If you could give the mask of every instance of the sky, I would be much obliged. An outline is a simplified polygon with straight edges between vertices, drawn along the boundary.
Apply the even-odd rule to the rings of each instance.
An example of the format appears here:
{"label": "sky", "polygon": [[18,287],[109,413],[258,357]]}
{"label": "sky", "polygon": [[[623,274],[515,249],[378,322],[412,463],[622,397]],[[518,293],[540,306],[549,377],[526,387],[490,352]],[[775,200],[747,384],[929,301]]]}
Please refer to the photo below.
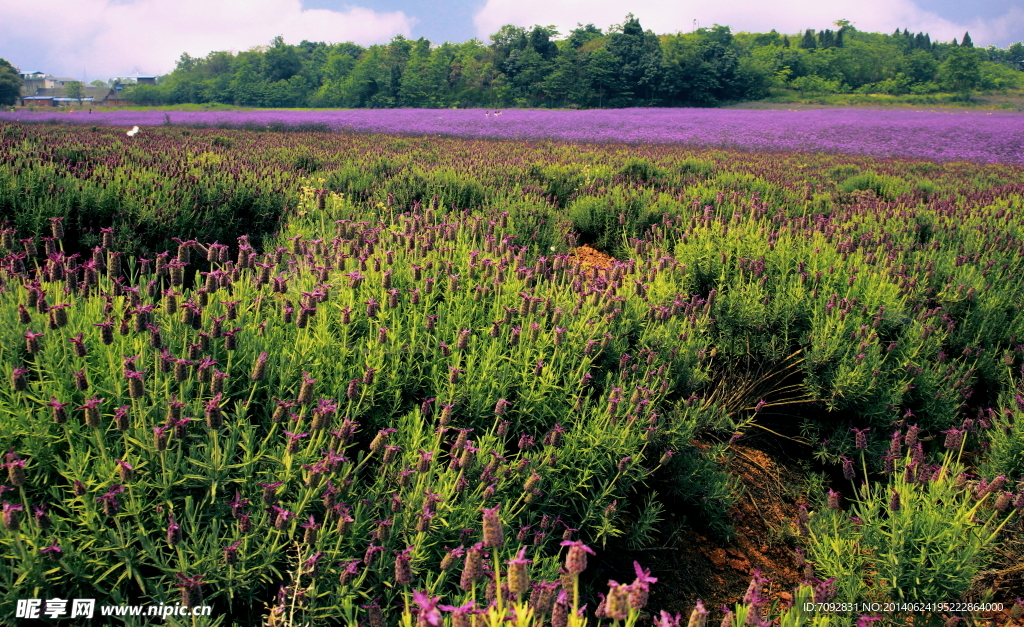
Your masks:
{"label": "sky", "polygon": [[484,42],[502,25],[555,25],[564,35],[578,24],[592,23],[602,29],[623,22],[626,12],[633,12],[644,28],[662,34],[721,24],[738,31],[797,33],[809,28],[823,30],[839,19],[848,19],[860,30],[890,33],[897,28],[929,32],[934,40],[948,41],[969,31],[975,45],[1005,47],[1024,38],[1024,0],[758,0],[496,0],[174,0],[3,0],[0,4],[0,56],[25,71],[36,71],[88,81],[115,77],[160,75],[170,72],[183,52],[200,58],[215,50],[240,51],[267,44],[279,34],[291,45],[303,40],[334,42],[352,41],[361,45],[385,43],[397,35],[414,38],[425,37],[435,43],[466,41],[475,37]]}

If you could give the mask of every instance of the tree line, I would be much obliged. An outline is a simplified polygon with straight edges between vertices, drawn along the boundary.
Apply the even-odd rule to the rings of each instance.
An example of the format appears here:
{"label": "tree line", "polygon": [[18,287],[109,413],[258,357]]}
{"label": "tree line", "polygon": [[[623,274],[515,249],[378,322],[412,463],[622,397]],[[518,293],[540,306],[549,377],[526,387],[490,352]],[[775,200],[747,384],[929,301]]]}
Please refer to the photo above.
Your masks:
{"label": "tree line", "polygon": [[948,43],[932,41],[928,34],[897,30],[891,35],[858,31],[848,20],[838,20],[829,28],[792,37],[773,30],[767,33],[732,32],[728,26],[716,25],[686,33],[658,35],[647,29],[630,13],[622,23],[603,30],[591,24],[579,25],[564,37],[553,26],[503,26],[486,45],[479,40],[435,45],[423,38],[413,40],[398,35],[390,43],[365,47],[350,43],[331,44],[305,41],[291,46],[278,37],[268,45],[237,53],[218,51],[199,59],[183,53],[174,70],[155,85],[134,86],[130,97],[141,104],[218,103],[256,107],[426,107],[564,107],[715,106],[726,102],[763,99],[776,88],[822,93],[925,94],[953,90],[967,97],[975,89],[997,90],[1024,86],[1024,45],[1017,43],[1006,49],[974,47],[969,35]]}

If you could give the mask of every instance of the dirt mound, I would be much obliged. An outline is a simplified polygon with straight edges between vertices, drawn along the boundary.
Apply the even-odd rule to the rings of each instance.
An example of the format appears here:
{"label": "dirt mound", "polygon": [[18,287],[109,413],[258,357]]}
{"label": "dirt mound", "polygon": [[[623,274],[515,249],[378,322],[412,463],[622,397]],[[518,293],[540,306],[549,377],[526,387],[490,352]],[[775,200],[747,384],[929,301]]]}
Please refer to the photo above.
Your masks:
{"label": "dirt mound", "polygon": [[800,486],[800,478],[792,471],[779,465],[765,452],[751,447],[732,445],[728,469],[742,482],[744,495],[730,513],[735,522],[735,534],[729,542],[709,538],[692,529],[658,554],[660,582],[652,589],[652,605],[687,616],[700,598],[716,617],[723,604],[730,606],[740,601],[746,590],[755,568],[770,580],[764,591],[771,598],[788,604],[792,599],[791,592],[801,578],[795,554],[787,539],[789,528],[796,511],[796,501],[785,486]]}
{"label": "dirt mound", "polygon": [[573,259],[581,266],[586,269],[595,268],[603,275],[612,268],[616,259],[595,249],[588,245],[583,245],[574,249],[571,254]]}

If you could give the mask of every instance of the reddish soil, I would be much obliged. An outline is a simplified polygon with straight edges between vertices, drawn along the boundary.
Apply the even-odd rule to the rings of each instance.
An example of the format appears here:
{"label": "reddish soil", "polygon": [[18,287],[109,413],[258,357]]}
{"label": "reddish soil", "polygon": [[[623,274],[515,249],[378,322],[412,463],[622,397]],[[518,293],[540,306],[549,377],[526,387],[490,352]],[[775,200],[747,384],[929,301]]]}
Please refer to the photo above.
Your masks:
{"label": "reddish soil", "polygon": [[572,255],[575,262],[585,268],[596,269],[600,275],[605,275],[613,266],[613,264],[616,260],[612,257],[595,249],[588,245],[583,245],[573,250]]}
{"label": "reddish soil", "polygon": [[687,616],[698,599],[702,600],[715,617],[723,604],[731,606],[743,597],[755,568],[770,580],[764,591],[773,599],[788,604],[792,599],[791,592],[802,576],[787,537],[796,509],[796,503],[785,495],[785,485],[799,485],[800,479],[795,473],[777,465],[764,451],[733,444],[727,468],[737,476],[744,488],[743,496],[730,513],[735,522],[735,534],[729,542],[707,537],[692,529],[658,554],[658,569],[662,577],[652,591],[652,605]]}

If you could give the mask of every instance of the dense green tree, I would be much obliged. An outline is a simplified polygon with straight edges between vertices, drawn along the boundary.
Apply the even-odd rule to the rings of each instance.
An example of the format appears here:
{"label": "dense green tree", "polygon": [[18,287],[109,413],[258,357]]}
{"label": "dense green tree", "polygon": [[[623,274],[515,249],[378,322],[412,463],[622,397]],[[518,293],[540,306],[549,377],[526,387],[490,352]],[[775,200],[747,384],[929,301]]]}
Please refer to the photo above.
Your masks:
{"label": "dense green tree", "polygon": [[1011,45],[1001,57],[1000,62],[1011,67],[1011,68],[1020,70],[1024,68],[1024,42],[1018,42]]}
{"label": "dense green tree", "polygon": [[0,105],[8,106],[16,104],[20,97],[20,93],[23,81],[15,68],[9,62],[0,57]]}
{"label": "dense green tree", "polygon": [[981,72],[979,60],[973,49],[961,46],[951,49],[941,67],[943,79],[952,89],[958,93],[960,98],[964,100],[969,100],[973,89],[977,86],[981,78]]}
{"label": "dense green tree", "polygon": [[157,86],[143,84],[141,85],[134,85],[124,91],[123,98],[136,104],[143,105],[157,105],[166,104],[167,100],[164,93]]}
{"label": "dense green tree", "polygon": [[585,26],[578,24],[576,29],[572,30],[566,41],[571,48],[579,49],[583,47],[591,41],[601,38],[603,34],[601,30],[590,23]]}
{"label": "dense green tree", "polygon": [[79,81],[70,81],[64,84],[64,91],[65,97],[80,100],[83,96],[83,83]]}
{"label": "dense green tree", "polygon": [[[531,106],[585,107],[589,106],[686,105],[714,106],[723,102],[766,97],[774,87],[808,92],[933,93],[943,86],[967,97],[972,89],[1004,89],[1024,85],[1024,43],[1005,48],[974,48],[968,32],[961,43],[933,43],[928,34],[896,29],[891,35],[858,31],[848,19],[834,22],[835,29],[807,30],[791,42],[789,36],[778,32],[733,34],[726,25],[660,36],[644,30],[634,16],[628,14],[624,23],[603,31],[592,24],[578,25],[562,40],[552,26],[502,26],[486,45],[478,40],[434,47],[426,39],[410,40],[398,35],[390,43],[363,48],[352,43],[329,44],[306,41],[291,46],[278,36],[267,45],[239,53],[216,51],[203,58],[182,54],[173,72],[154,85],[133,91],[139,103],[222,102],[258,107]],[[957,51],[971,51],[974,62]]]}
{"label": "dense green tree", "polygon": [[581,52],[572,46],[567,46],[554,61],[551,71],[546,78],[542,87],[545,93],[557,104],[564,106],[571,104],[579,106],[584,105],[592,98],[593,92],[587,77],[586,61],[588,60],[588,53]]}
{"label": "dense green tree", "polygon": [[804,34],[799,44],[799,48],[804,49],[815,49],[817,46],[817,41],[815,37],[813,29],[807,29]]}
{"label": "dense green tree", "polygon": [[383,65],[384,46],[371,46],[346,78],[344,84],[340,89],[341,101],[335,106],[352,107],[368,107],[380,101],[377,97],[383,87],[380,78],[380,69]]}
{"label": "dense green tree", "polygon": [[713,65],[714,55],[722,52],[722,47],[716,43],[709,51],[708,41],[699,33],[694,34],[680,34],[663,40],[664,77],[662,88],[664,94],[669,103],[674,105],[687,104],[702,106],[711,106],[718,103],[717,93],[721,87],[718,75]]}
{"label": "dense green tree", "polygon": [[271,83],[289,79],[300,71],[302,67],[301,59],[295,47],[286,45],[280,35],[273,39],[272,45],[264,52],[262,59],[262,73],[265,79]]}
{"label": "dense green tree", "polygon": [[929,53],[923,50],[915,49],[910,54],[905,57],[901,71],[915,81],[921,83],[926,83],[935,80],[939,67],[938,61]]}
{"label": "dense green tree", "polygon": [[357,58],[348,53],[341,51],[332,51],[327,58],[324,69],[324,73],[327,78],[335,80],[344,79],[352,70],[356,66]]}
{"label": "dense green tree", "polygon": [[753,47],[778,46],[782,45],[782,36],[774,29],[773,29],[767,33],[756,34],[752,40]]}
{"label": "dense green tree", "polygon": [[632,14],[628,14],[622,26],[610,34],[608,38],[607,48],[615,60],[618,68],[618,81],[610,104],[614,106],[627,106],[644,103],[652,104],[662,79],[662,49],[658,37],[651,31],[644,31],[639,22]]}
{"label": "dense green tree", "polygon": [[403,106],[424,108],[444,106],[448,87],[449,68],[452,56],[449,50],[440,47],[431,52],[428,40],[420,39],[414,45],[402,77],[400,97]]}
{"label": "dense green tree", "polygon": [[544,27],[534,26],[528,38],[528,45],[542,57],[544,61],[549,62],[553,60],[558,53],[558,47],[551,38],[560,35],[553,26]]}
{"label": "dense green tree", "polygon": [[526,29],[511,25],[506,25],[501,27],[498,31],[490,36],[491,44],[489,48],[492,55],[492,61],[497,68],[504,72],[504,65],[513,50],[521,50],[525,49],[527,42]]}
{"label": "dense green tree", "polygon": [[237,62],[237,66],[230,86],[234,99],[234,104],[242,106],[263,106],[266,89],[266,84],[260,75],[260,58],[254,50],[240,54]]}
{"label": "dense green tree", "polygon": [[617,60],[606,48],[602,47],[589,54],[585,67],[585,76],[590,86],[593,95],[597,100],[597,107],[603,107],[620,83],[617,74],[619,66]]}
{"label": "dense green tree", "polygon": [[506,72],[511,84],[516,90],[517,98],[525,100],[538,100],[542,92],[543,83],[553,68],[552,63],[547,61],[532,47],[528,47],[521,50],[513,50],[505,64]]}

